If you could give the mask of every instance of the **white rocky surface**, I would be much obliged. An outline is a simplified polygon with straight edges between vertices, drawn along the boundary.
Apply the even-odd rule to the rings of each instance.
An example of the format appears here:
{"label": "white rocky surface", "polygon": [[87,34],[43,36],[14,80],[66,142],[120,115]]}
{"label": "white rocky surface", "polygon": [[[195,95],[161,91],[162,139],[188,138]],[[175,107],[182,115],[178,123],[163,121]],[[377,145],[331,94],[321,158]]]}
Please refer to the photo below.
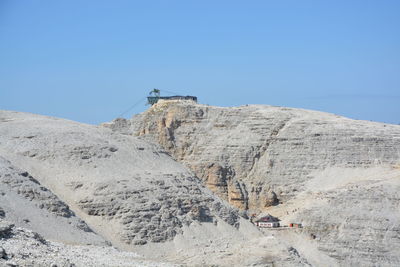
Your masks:
{"label": "white rocky surface", "polygon": [[119,119],[103,125],[123,134],[134,135],[161,145],[177,160],[190,168],[211,190],[234,206],[252,213],[267,212],[279,217],[284,225],[292,222],[303,223],[304,229],[286,229],[276,232],[280,241],[292,245],[310,264],[318,266],[400,266],[399,237],[400,213],[399,208],[400,126],[373,122],[353,120],[335,115],[315,111],[258,105],[229,108],[207,106],[185,101],[161,101],[145,112],[129,120]]}
{"label": "white rocky surface", "polygon": [[203,105],[188,101],[161,101],[144,112],[128,121],[119,119],[110,124],[104,125],[122,133],[137,135],[162,145],[174,158],[188,166],[198,177],[202,178],[207,186],[234,206],[255,211],[261,211],[270,206],[286,201],[302,191],[306,182],[312,178],[311,173],[315,170],[323,170],[330,166],[349,167],[365,167],[386,164],[391,165],[400,163],[400,126],[380,123],[353,120],[331,114],[308,110],[256,105],[226,108]]}
{"label": "white rocky surface", "polygon": [[71,211],[67,205],[63,202],[49,190],[41,185],[38,181],[27,172],[14,166],[7,160],[0,156],[0,217],[5,218],[20,227],[26,227],[34,231],[39,232],[47,239],[60,241],[69,243],[105,245],[105,240],[93,232],[86,223],[79,218]]}
{"label": "white rocky surface", "polygon": [[[102,245],[106,241],[119,249],[136,252],[151,260],[157,262],[170,262],[192,266],[204,266],[208,265],[230,266],[234,264],[260,266],[271,265],[279,262],[286,266],[304,265],[307,260],[289,250],[290,246],[274,241],[278,249],[264,251],[263,247],[253,246],[249,257],[242,259],[243,254],[237,254],[245,244],[256,238],[263,238],[263,234],[247,221],[239,216],[239,212],[217,197],[186,167],[172,159],[159,145],[149,143],[132,136],[121,135],[103,127],[87,125],[60,119],[18,112],[0,111],[0,171],[1,207],[0,216],[14,224],[10,233],[0,237],[0,245],[4,250],[6,264],[42,266],[49,264],[53,261],[58,262],[57,266],[120,266],[119,261],[107,261],[108,255],[113,258],[136,257],[109,247],[94,246],[86,244]],[[105,257],[96,257],[103,252]],[[131,266],[137,266],[135,260]]]}
{"label": "white rocky surface", "polygon": [[[160,266],[177,264],[188,266],[400,266],[399,212],[400,162],[400,126],[353,120],[321,112],[265,106],[249,106],[233,108],[211,107],[190,102],[166,101],[158,104],[130,120],[119,119],[103,125],[111,129],[26,113],[0,111],[0,265],[36,266]],[[305,228],[295,229],[286,228],[258,230],[246,219],[246,212],[261,214],[267,212],[281,219],[282,226],[294,222],[302,223]],[[213,192],[229,202],[221,201]],[[241,210],[229,207],[228,202]]]}
{"label": "white rocky surface", "polygon": [[0,266],[35,266],[68,267],[95,267],[102,266],[147,267],[159,267],[176,266],[172,264],[147,260],[135,253],[120,251],[112,247],[88,245],[70,245],[46,240],[41,236],[35,232],[23,228],[19,228],[8,222],[0,219]]}
{"label": "white rocky surface", "polygon": [[375,167],[373,168],[329,168],[321,172],[314,172],[315,178],[306,184],[306,189],[294,199],[282,205],[271,208],[269,211],[284,219],[283,223],[296,222],[302,222],[304,226],[303,232],[317,245],[318,249],[344,265],[363,266],[400,266],[400,214],[399,210],[400,204],[400,169],[396,167]]}
{"label": "white rocky surface", "polygon": [[139,140],[134,137],[124,136],[103,128],[48,117],[3,111],[0,115],[0,154],[6,155],[9,161],[16,166],[23,166],[44,186],[48,188],[69,205],[72,210],[94,230],[119,247],[172,240],[184,224],[190,224],[193,220],[213,222],[218,217],[238,227],[238,214],[201,185],[200,181],[191,172],[171,158],[159,147]]}

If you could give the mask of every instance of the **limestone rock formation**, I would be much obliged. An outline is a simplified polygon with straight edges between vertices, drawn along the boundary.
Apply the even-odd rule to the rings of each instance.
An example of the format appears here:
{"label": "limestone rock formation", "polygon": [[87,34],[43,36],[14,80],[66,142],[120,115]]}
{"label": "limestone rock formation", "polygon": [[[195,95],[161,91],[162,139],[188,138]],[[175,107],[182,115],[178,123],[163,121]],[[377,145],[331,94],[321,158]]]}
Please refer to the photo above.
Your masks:
{"label": "limestone rock formation", "polygon": [[[30,114],[7,111],[0,111],[0,224],[0,265],[46,266],[171,266],[164,261],[194,266],[216,265],[221,266],[267,266],[276,264],[286,266],[308,266],[308,259],[288,248],[292,246],[270,236],[266,236],[247,220],[239,216],[240,212],[216,196],[186,167],[176,161],[157,144],[147,142],[137,137],[123,135],[102,127],[82,124],[65,120]],[[118,251],[115,247],[121,250],[135,251],[148,258],[157,260],[155,264],[128,252]],[[114,247],[103,247],[105,242]]]}
{"label": "limestone rock formation", "polygon": [[311,171],[322,170],[330,166],[353,167],[365,167],[386,164],[396,164],[400,162],[400,126],[371,122],[353,120],[327,113],[297,109],[257,105],[228,108],[215,107],[182,101],[162,101],[143,113],[128,120],[121,119],[104,125],[114,130],[139,136],[162,145],[175,159],[189,167],[210,189],[237,208],[261,211],[273,205],[289,200],[302,190],[303,186],[311,177]]}
{"label": "limestone rock formation", "polygon": [[[103,246],[106,242],[122,249],[133,250],[150,258],[193,266],[395,266],[400,265],[399,213],[400,197],[400,126],[346,119],[335,115],[312,111],[266,106],[247,106],[232,108],[213,107],[180,101],[163,101],[130,120],[120,119],[97,127],[60,119],[30,114],[0,110],[0,265],[125,266],[170,266],[166,263],[142,261],[134,254]],[[246,219],[249,212],[258,213],[266,212],[280,219],[280,224],[301,223],[304,228],[257,229]],[[114,258],[108,262],[107,256]]]}
{"label": "limestone rock formation", "polygon": [[49,190],[43,186],[33,177],[27,172],[19,168],[12,165],[11,162],[0,156],[0,218],[6,218],[21,227],[28,227],[33,230],[41,232],[45,237],[71,243],[82,242],[96,244],[105,244],[105,240],[93,232],[88,225],[74,214],[70,209],[68,205],[63,202]]}
{"label": "limestone rock formation", "polygon": [[58,266],[69,267],[87,267],[110,266],[139,267],[161,267],[177,266],[172,264],[146,260],[135,253],[129,252],[122,252],[110,246],[89,246],[64,244],[46,240],[42,236],[35,232],[24,228],[17,227],[11,223],[0,219],[0,266],[49,266],[54,267]]}
{"label": "limestone rock formation", "polygon": [[314,244],[318,246],[319,250],[342,263],[342,265],[369,266],[396,266],[400,264],[400,230],[399,226],[400,218],[400,169],[393,167],[381,167],[368,168],[339,168],[335,167],[313,173],[314,178],[305,185],[306,190],[299,194],[293,199],[282,205],[273,207],[270,211],[282,218],[286,224],[290,222],[302,223],[304,227],[301,231],[306,234],[305,239],[311,239]]}
{"label": "limestone rock formation", "polygon": [[315,111],[258,105],[229,108],[215,107],[178,101],[163,101],[143,113],[119,124],[111,123],[103,125],[121,133],[134,135],[161,145],[177,160],[190,168],[211,190],[234,206],[252,212],[268,212],[281,219],[283,225],[293,222],[304,224],[304,228],[279,232],[279,238],[293,244],[297,252],[303,255],[316,253],[328,257],[310,260],[311,264],[321,266],[331,261],[329,265],[396,266],[400,264],[400,243],[398,226],[400,219],[399,205],[400,157],[400,126],[373,122],[352,120],[335,115]]}
{"label": "limestone rock formation", "polygon": [[[239,214],[227,204],[216,197],[207,189],[202,186],[201,181],[186,168],[172,159],[166,152],[157,145],[139,140],[135,137],[125,136],[104,128],[41,116],[21,113],[2,111],[0,115],[0,156],[6,157],[7,161],[1,159],[0,163],[5,164],[1,171],[0,182],[10,190],[36,206],[62,217],[70,217],[75,214],[84,221],[96,232],[117,246],[125,248],[136,245],[169,241],[182,232],[181,227],[197,220],[210,222],[224,220],[234,227],[239,227]],[[58,198],[69,205],[64,205]]]}

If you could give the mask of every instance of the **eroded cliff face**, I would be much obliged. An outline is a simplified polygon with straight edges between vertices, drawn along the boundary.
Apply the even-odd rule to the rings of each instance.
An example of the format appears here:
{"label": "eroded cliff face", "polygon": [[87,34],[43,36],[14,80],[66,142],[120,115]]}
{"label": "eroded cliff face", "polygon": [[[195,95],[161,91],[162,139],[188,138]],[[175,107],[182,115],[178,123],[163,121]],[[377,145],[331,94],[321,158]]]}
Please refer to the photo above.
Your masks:
{"label": "eroded cliff face", "polygon": [[252,213],[267,212],[281,219],[281,225],[287,225],[292,222],[303,223],[304,229],[285,229],[273,233],[279,240],[283,240],[299,250],[300,255],[309,255],[310,264],[317,266],[400,266],[399,204],[400,168],[400,126],[353,120],[331,114],[306,110],[266,106],[246,106],[230,108],[213,107],[189,102],[167,101],[158,103],[146,111],[130,120],[120,119],[105,125],[119,132],[136,135],[149,141],[161,144],[175,159],[189,167],[211,190],[234,206]]}
{"label": "eroded cliff face", "polygon": [[[182,233],[182,227],[193,222],[212,222],[225,221],[235,229],[239,227],[239,214],[226,203],[216,197],[185,167],[171,158],[159,145],[147,143],[135,137],[117,134],[105,128],[37,115],[5,111],[0,111],[0,208],[5,208],[4,203],[9,203],[6,215],[26,216],[26,209],[17,214],[18,210],[12,207],[18,196],[21,203],[37,201],[38,209],[46,209],[62,217],[71,217],[72,211],[88,224],[93,230],[120,247],[128,248],[149,243],[159,243],[173,240],[175,236]],[[69,207],[61,205],[50,192],[62,199]],[[46,236],[47,232],[38,226],[35,230]],[[32,217],[41,219],[44,215],[38,211]],[[31,173],[41,186],[28,179]],[[21,167],[30,174],[13,170]],[[9,162],[11,167],[2,167],[3,162]]]}
{"label": "eroded cliff face", "polygon": [[119,120],[106,126],[122,132],[132,134],[160,144],[177,160],[189,167],[211,190],[237,208],[258,212],[293,198],[304,189],[304,183],[313,178],[311,172],[335,166],[348,168],[398,164],[400,156],[400,126],[353,120],[331,114],[306,110],[254,105],[230,108],[214,107],[183,101],[162,101],[129,121]]}
{"label": "eroded cliff face", "polygon": [[[263,235],[255,226],[240,215],[244,213],[233,208],[212,193],[192,171],[175,160],[157,144],[147,142],[137,137],[123,135],[101,127],[38,115],[9,111],[0,111],[0,265],[25,266],[73,266],[173,266],[162,261],[172,261],[185,266],[258,266],[272,265],[285,266],[308,266],[307,259],[298,254],[292,246],[277,239],[271,240]],[[154,264],[135,254],[124,252],[120,249],[136,251],[145,257],[157,260]],[[58,244],[53,241],[80,245],[74,246]],[[116,124],[129,125],[129,121],[120,121]],[[111,244],[120,250],[103,246]],[[88,244],[99,245],[104,247],[86,246]]]}

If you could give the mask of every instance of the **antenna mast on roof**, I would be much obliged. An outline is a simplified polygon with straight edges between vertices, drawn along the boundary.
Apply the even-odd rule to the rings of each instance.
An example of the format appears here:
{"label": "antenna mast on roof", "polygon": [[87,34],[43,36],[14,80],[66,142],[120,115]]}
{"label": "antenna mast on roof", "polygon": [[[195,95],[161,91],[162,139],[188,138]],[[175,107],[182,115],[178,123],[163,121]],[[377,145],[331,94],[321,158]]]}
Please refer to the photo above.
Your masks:
{"label": "antenna mast on roof", "polygon": [[160,90],[155,88],[148,94],[150,95],[154,95],[156,97],[160,97]]}

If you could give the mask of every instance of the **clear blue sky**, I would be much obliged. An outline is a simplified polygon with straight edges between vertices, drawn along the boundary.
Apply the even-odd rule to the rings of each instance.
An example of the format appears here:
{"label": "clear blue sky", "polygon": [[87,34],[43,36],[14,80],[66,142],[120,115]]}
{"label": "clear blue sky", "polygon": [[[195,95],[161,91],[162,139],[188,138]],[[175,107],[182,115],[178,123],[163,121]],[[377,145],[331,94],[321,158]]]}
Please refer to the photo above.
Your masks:
{"label": "clear blue sky", "polygon": [[[61,117],[93,124],[111,120],[147,95],[152,88],[198,96],[200,103],[222,106],[234,106],[248,104],[264,104],[320,110],[358,119],[400,123],[400,1],[396,0],[351,0],[235,1],[193,1],[75,0],[0,0],[0,109],[23,111]],[[129,117],[146,109],[143,101],[124,116]]]}

